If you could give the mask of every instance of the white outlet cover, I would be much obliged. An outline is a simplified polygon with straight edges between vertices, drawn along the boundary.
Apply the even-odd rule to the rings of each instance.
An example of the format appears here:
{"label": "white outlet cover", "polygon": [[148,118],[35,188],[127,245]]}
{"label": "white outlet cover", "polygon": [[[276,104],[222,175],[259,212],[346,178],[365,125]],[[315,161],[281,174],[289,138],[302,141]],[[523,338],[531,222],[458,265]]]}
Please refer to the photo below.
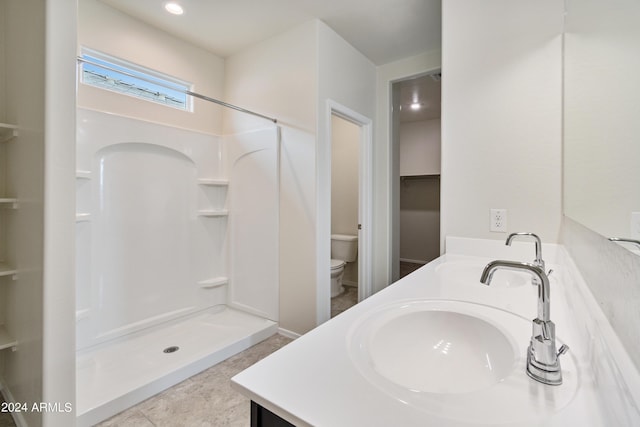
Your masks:
{"label": "white outlet cover", "polygon": [[507,209],[490,209],[490,232],[507,232]]}

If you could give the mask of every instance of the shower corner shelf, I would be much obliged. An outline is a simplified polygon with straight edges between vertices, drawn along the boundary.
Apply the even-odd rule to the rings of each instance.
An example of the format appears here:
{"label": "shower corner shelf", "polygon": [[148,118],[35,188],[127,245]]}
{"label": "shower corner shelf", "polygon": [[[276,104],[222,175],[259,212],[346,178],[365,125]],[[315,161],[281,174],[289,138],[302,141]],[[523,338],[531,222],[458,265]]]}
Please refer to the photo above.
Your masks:
{"label": "shower corner shelf", "polygon": [[216,277],[209,279],[203,280],[196,283],[202,288],[206,288],[208,289],[212,288],[215,288],[228,284],[228,278],[223,276],[219,276],[221,277]]}
{"label": "shower corner shelf", "polygon": [[12,276],[13,280],[16,280],[17,276],[17,270],[13,267],[8,264],[1,262],[0,263],[0,277],[8,276]]}
{"label": "shower corner shelf", "polygon": [[91,171],[85,170],[76,170],[76,179],[91,179]]}
{"label": "shower corner shelf", "polygon": [[197,180],[197,181],[199,185],[208,186],[228,186],[229,182],[225,179],[214,179],[202,178]]}
{"label": "shower corner shelf", "polygon": [[91,219],[91,214],[89,213],[77,213],[76,216],[76,222],[89,222]]}
{"label": "shower corner shelf", "polygon": [[17,346],[17,341],[13,338],[11,336],[6,330],[3,325],[0,325],[0,350],[11,348],[15,351],[15,347]]}
{"label": "shower corner shelf", "polygon": [[6,205],[10,205],[8,207],[13,209],[17,209],[18,207],[18,200],[15,198],[0,198],[0,204],[4,207],[6,207]]}
{"label": "shower corner shelf", "polygon": [[0,123],[0,142],[5,142],[10,140],[18,136],[18,126],[2,123]]}
{"label": "shower corner shelf", "polygon": [[229,214],[228,210],[198,210],[197,212],[198,216],[205,217],[225,217]]}

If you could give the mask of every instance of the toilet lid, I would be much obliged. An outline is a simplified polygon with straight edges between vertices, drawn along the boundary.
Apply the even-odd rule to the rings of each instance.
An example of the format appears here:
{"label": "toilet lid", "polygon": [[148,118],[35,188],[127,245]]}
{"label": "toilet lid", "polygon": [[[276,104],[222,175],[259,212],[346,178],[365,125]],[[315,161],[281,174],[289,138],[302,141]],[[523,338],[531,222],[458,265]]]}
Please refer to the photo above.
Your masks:
{"label": "toilet lid", "polygon": [[345,263],[343,260],[334,259],[331,259],[331,268],[332,270],[335,269],[342,267],[346,264]]}

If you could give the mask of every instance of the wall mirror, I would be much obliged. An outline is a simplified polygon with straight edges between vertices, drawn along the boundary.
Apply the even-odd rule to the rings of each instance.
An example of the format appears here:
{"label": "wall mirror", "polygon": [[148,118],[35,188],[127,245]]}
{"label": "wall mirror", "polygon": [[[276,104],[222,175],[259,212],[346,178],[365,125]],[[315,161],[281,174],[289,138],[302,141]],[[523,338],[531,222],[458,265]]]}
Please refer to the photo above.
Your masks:
{"label": "wall mirror", "polygon": [[[566,0],[564,63],[564,214],[607,238],[615,237],[640,241],[640,24],[640,3],[635,0]],[[620,243],[634,252],[640,254],[640,245]]]}

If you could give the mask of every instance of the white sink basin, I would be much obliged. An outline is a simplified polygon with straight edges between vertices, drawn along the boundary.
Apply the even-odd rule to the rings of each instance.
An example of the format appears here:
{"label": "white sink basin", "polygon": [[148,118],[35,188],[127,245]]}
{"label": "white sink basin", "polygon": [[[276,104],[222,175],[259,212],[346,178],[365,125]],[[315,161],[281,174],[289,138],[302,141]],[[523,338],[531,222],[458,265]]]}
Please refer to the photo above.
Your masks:
{"label": "white sink basin", "polygon": [[[435,271],[439,275],[446,281],[454,282],[460,284],[481,285],[480,280],[485,264],[481,263],[462,261],[458,262],[454,261],[444,263],[436,267]],[[531,284],[531,275],[511,270],[497,270],[494,274],[491,284],[492,288],[513,288]]]}
{"label": "white sink basin", "polygon": [[439,393],[463,393],[483,389],[499,382],[511,373],[516,364],[518,351],[514,341],[506,333],[490,323],[477,317],[453,311],[423,310],[423,304],[415,304],[404,309],[405,313],[391,318],[370,334],[368,345],[373,369],[382,376],[399,385],[411,390]]}
{"label": "white sink basin", "polygon": [[[519,422],[525,417],[530,420],[540,419],[560,410],[569,403],[577,388],[576,368],[571,357],[563,357],[564,384],[556,387],[541,384],[529,378],[525,372],[525,353],[531,333],[531,321],[503,310],[476,303],[450,300],[412,300],[396,303],[373,310],[360,317],[350,329],[347,339],[350,358],[359,372],[372,384],[401,402],[440,416],[465,421],[482,419],[488,422],[502,423]],[[531,398],[531,392],[545,397],[541,402]]]}

